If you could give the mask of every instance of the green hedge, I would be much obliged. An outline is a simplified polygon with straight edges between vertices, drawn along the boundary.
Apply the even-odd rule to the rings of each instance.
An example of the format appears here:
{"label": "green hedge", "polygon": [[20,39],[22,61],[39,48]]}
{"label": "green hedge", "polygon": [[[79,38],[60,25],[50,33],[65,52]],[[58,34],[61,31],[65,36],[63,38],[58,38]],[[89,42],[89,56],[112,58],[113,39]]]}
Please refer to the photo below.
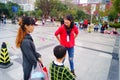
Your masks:
{"label": "green hedge", "polygon": [[120,28],[120,23],[110,23],[109,26],[113,28]]}

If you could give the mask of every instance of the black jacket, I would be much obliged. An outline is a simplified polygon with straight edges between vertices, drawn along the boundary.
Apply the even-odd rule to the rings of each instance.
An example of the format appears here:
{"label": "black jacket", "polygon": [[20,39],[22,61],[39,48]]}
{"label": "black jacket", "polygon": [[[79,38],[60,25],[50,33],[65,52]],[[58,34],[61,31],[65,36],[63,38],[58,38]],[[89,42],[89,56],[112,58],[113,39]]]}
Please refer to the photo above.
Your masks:
{"label": "black jacket", "polygon": [[28,77],[30,77],[30,75],[33,65],[36,66],[38,58],[38,57],[42,57],[41,56],[40,54],[36,52],[35,46],[33,42],[33,40],[30,34],[27,34],[23,40],[21,44],[21,48],[23,59],[23,68],[24,76],[24,80],[28,80]]}

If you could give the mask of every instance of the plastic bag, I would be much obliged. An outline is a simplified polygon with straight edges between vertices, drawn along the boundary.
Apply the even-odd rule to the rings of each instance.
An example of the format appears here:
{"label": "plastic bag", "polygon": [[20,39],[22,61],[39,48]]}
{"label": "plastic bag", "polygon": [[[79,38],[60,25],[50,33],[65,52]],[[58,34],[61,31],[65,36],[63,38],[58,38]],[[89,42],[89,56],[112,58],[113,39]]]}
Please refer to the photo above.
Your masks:
{"label": "plastic bag", "polygon": [[41,63],[37,62],[37,65],[35,69],[33,66],[29,80],[50,80],[48,79],[48,75],[47,68],[46,67],[42,67]]}

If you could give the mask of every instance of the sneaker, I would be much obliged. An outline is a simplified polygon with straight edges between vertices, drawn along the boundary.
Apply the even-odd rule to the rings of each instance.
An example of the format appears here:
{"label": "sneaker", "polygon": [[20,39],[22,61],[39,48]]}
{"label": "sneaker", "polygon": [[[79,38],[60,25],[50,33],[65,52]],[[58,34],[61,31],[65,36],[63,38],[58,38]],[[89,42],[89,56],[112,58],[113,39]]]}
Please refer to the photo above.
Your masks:
{"label": "sneaker", "polygon": [[71,73],[76,77],[74,70],[71,70]]}

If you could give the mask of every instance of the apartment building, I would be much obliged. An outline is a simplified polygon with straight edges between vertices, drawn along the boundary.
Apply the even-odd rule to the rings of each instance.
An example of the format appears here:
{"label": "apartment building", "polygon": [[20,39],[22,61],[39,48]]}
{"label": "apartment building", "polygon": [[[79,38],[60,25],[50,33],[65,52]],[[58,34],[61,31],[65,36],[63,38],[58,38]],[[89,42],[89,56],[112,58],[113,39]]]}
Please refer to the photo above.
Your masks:
{"label": "apartment building", "polygon": [[9,1],[19,4],[23,9],[25,11],[30,11],[34,10],[35,6],[34,5],[35,0],[0,0],[0,2],[5,3],[7,3]]}

